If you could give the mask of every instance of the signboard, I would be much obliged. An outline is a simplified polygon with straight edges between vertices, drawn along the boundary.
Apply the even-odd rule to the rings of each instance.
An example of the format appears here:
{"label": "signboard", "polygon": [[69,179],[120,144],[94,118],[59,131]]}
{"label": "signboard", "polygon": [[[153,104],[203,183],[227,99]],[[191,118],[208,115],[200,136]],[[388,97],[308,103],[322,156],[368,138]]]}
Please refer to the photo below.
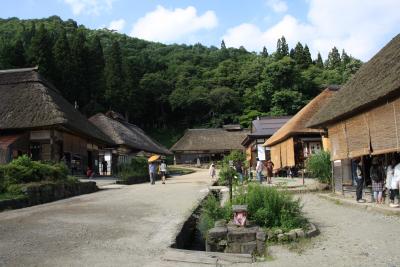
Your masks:
{"label": "signboard", "polygon": [[261,160],[266,160],[265,149],[262,145],[257,145],[257,155],[260,161]]}

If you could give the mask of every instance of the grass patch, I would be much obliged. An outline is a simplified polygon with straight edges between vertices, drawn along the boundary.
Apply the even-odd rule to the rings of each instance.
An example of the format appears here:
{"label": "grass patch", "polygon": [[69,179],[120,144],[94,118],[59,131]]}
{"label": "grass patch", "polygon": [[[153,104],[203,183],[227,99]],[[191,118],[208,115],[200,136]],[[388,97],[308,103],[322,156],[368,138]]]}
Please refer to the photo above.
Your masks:
{"label": "grass patch", "polygon": [[5,200],[18,199],[26,197],[21,193],[14,193],[6,192],[4,193],[0,193],[0,202],[1,200]]}
{"label": "grass patch", "polygon": [[172,166],[168,166],[168,174],[173,175],[185,175],[190,174],[195,172],[194,170],[182,167]]}

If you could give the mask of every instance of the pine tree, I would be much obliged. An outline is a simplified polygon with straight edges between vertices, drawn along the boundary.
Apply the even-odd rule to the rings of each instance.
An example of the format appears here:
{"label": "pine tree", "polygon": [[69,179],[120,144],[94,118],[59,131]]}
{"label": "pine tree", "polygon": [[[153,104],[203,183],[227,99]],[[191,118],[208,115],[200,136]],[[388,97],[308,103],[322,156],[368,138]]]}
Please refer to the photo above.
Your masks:
{"label": "pine tree", "polygon": [[289,49],[288,45],[284,36],[281,37],[281,38],[277,40],[277,48],[275,56],[276,54],[276,59],[282,59],[284,57],[289,55]]}
{"label": "pine tree", "polygon": [[105,71],[106,86],[105,97],[108,102],[112,104],[112,108],[120,107],[120,109],[124,98],[122,90],[123,89],[124,81],[122,63],[122,58],[120,46],[118,41],[114,41],[111,46],[110,52],[108,58],[106,62]]}
{"label": "pine tree", "polygon": [[303,51],[303,66],[304,68],[308,68],[312,63],[312,61],[311,54],[307,45],[305,45]]}
{"label": "pine tree", "polygon": [[222,39],[220,48],[222,49],[226,49],[226,46],[224,40],[223,41]]}
{"label": "pine tree", "polygon": [[56,80],[55,82],[57,86],[61,91],[64,96],[72,103],[75,101],[76,96],[73,95],[74,92],[71,91],[72,86],[71,82],[76,78],[73,76],[73,72],[71,62],[71,53],[69,43],[64,29],[62,29],[53,47],[53,51],[55,64],[56,74],[55,73]]}
{"label": "pine tree", "polygon": [[289,55],[293,60],[295,57],[295,50],[292,48],[291,47],[289,54]]}
{"label": "pine tree", "polygon": [[340,68],[341,64],[341,60],[340,55],[337,48],[335,47],[333,47],[333,48],[329,54],[328,53],[328,57],[326,65],[328,69],[336,69]]}
{"label": "pine tree", "polygon": [[90,95],[91,99],[95,102],[104,94],[105,87],[104,76],[105,61],[104,60],[103,48],[101,44],[100,38],[96,35],[93,39],[90,44],[89,51],[89,72],[90,80],[89,78],[90,86]]}
{"label": "pine tree", "polygon": [[25,51],[22,41],[19,39],[18,39],[15,44],[14,47],[11,64],[15,67],[24,67],[26,66]]}
{"label": "pine tree", "polygon": [[288,45],[284,36],[282,36],[281,39],[281,54],[284,58],[284,56],[288,56],[289,54],[289,49]]}
{"label": "pine tree", "polygon": [[262,51],[261,54],[263,57],[268,57],[268,55],[269,55],[266,47],[264,46]]}
{"label": "pine tree", "polygon": [[298,65],[303,66],[304,62],[303,57],[304,59],[304,51],[303,46],[299,41],[294,48],[294,53],[293,58]]}
{"label": "pine tree", "polygon": [[324,66],[321,54],[318,52],[317,58],[315,62],[315,65],[320,68],[323,69],[324,67]]}
{"label": "pine tree", "polygon": [[44,24],[41,24],[39,28],[36,32],[32,39],[31,48],[33,59],[33,63],[38,65],[40,73],[42,73],[47,79],[52,80],[53,75],[54,71],[54,64],[52,50],[52,42],[49,35],[48,31],[45,29]]}
{"label": "pine tree", "polygon": [[341,58],[342,67],[345,68],[346,65],[350,63],[351,59],[345,51],[343,48]]}

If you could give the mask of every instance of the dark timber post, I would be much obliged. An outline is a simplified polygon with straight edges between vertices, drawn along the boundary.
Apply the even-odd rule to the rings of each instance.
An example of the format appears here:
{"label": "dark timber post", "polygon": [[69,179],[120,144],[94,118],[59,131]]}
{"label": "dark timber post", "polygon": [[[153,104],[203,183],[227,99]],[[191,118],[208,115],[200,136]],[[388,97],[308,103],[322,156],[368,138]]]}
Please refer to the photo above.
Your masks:
{"label": "dark timber post", "polygon": [[229,193],[230,201],[232,204],[232,182],[233,178],[232,175],[229,175],[228,179],[229,189]]}

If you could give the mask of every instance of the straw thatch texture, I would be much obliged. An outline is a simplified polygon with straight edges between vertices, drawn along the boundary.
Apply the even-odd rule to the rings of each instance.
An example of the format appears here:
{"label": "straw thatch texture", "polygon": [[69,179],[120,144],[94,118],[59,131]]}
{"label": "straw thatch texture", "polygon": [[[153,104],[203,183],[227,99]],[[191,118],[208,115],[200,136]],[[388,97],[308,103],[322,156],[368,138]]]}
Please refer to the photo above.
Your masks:
{"label": "straw thatch texture", "polygon": [[397,35],[368,62],[361,67],[357,72],[342,88],[331,100],[328,104],[317,113],[308,123],[308,127],[322,127],[343,119],[384,102],[400,95],[400,35]]}
{"label": "straw thatch texture", "polygon": [[[121,117],[111,118],[101,113],[99,113],[88,119],[118,145],[124,145],[132,149],[137,150],[142,150],[147,152],[165,155],[172,154],[169,150],[151,138],[141,129],[135,125],[131,124],[122,118]],[[114,115],[117,113],[111,113]]]}
{"label": "straw thatch texture", "polygon": [[265,146],[272,146],[287,139],[288,137],[300,134],[317,134],[321,132],[321,130],[308,128],[306,126],[311,117],[321,108],[327,103],[338,89],[339,87],[331,86],[320,93],[318,96],[313,99],[285,124],[273,135],[266,141]]}
{"label": "straw thatch texture", "polygon": [[170,150],[174,152],[197,151],[202,151],[217,152],[235,150],[243,150],[241,143],[246,136],[249,132],[248,130],[232,131],[228,131],[221,128],[215,129],[188,129],[182,138],[178,142],[174,144]]}
{"label": "straw thatch texture", "polygon": [[87,137],[92,138],[105,144],[112,144],[112,141],[93,125],[65,99],[61,96],[54,86],[44,79],[33,67],[29,69],[20,69],[0,71],[0,94],[1,98],[0,105],[0,130],[9,129],[13,129],[36,128],[52,126],[62,126],[74,132],[80,133]]}

